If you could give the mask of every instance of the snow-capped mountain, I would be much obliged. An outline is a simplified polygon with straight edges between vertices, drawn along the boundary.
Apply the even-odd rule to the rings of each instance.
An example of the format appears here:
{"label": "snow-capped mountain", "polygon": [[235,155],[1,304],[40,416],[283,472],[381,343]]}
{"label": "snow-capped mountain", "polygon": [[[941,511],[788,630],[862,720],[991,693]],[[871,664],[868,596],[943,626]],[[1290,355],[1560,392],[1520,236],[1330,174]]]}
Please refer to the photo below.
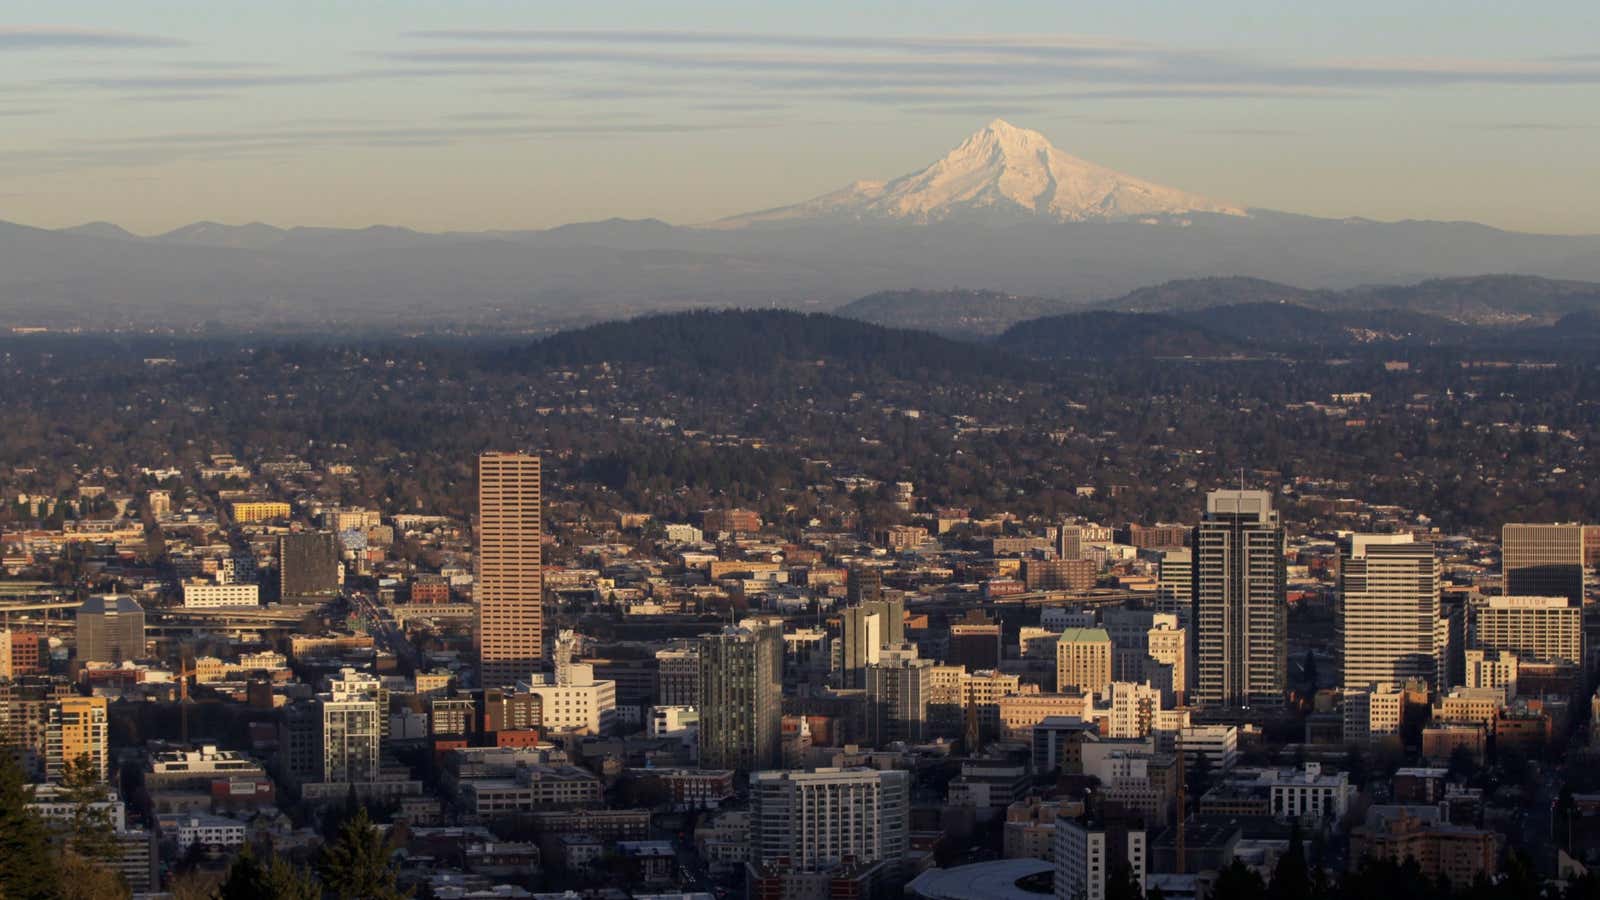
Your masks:
{"label": "snow-capped mountain", "polygon": [[714,226],[726,228],[766,223],[797,223],[816,220],[897,222],[915,224],[977,220],[1110,221],[1204,213],[1245,216],[1244,209],[1126,175],[1060,151],[1041,133],[995,119],[936,162],[921,170],[886,182],[859,181],[844,188],[798,204],[719,220]]}

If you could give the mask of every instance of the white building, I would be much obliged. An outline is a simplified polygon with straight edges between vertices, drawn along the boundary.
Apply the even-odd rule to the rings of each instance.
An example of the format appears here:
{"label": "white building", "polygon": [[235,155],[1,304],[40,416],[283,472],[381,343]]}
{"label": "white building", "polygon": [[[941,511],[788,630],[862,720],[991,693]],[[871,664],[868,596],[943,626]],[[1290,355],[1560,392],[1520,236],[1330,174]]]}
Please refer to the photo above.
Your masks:
{"label": "white building", "polygon": [[[64,823],[71,822],[77,814],[78,806],[68,795],[64,788],[55,783],[44,783],[32,787],[32,798],[26,805],[46,821]],[[89,809],[97,815],[103,814],[117,832],[126,831],[125,805],[120,801],[116,789],[107,788],[103,799],[89,803]]]}
{"label": "white building", "polygon": [[182,585],[183,605],[187,608],[212,608],[255,607],[260,605],[259,584],[215,583],[203,581],[188,581]]}
{"label": "white building", "polygon": [[750,845],[751,861],[759,866],[785,860],[797,870],[816,872],[836,867],[849,858],[865,865],[884,860],[896,865],[907,853],[909,838],[910,776],[906,771],[881,771],[863,768],[827,768],[810,771],[762,771],[750,776],[751,818]]}
{"label": "white building", "polygon": [[593,665],[571,662],[553,678],[547,675],[534,675],[530,680],[517,684],[518,693],[532,695],[540,700],[536,726],[545,731],[560,731],[599,735],[611,728],[616,718],[616,683],[612,681],[596,681],[593,676]]}
{"label": "white building", "polygon": [[1342,818],[1349,812],[1349,804],[1355,793],[1355,788],[1349,784],[1347,773],[1329,774],[1323,773],[1320,763],[1307,762],[1303,770],[1284,769],[1280,770],[1272,769],[1262,772],[1257,783],[1270,786],[1271,810],[1275,816],[1313,819]]}
{"label": "white building", "polygon": [[1186,761],[1202,757],[1206,758],[1214,772],[1225,772],[1234,768],[1238,758],[1238,728],[1232,725],[1205,725],[1181,728],[1178,746],[1185,755]]}
{"label": "white building", "polygon": [[197,844],[207,848],[214,847],[230,848],[242,846],[246,839],[247,827],[244,822],[218,816],[201,815],[183,817],[177,825],[176,840],[179,847],[186,849]]}
{"label": "white building", "polygon": [[1146,835],[1142,829],[1114,827],[1080,819],[1062,818],[1057,821],[1054,831],[1054,895],[1057,900],[1103,900],[1107,896],[1107,876],[1124,873],[1142,889],[1147,871]]}
{"label": "white building", "polygon": [[704,538],[702,530],[692,525],[675,523],[665,525],[665,535],[668,542],[676,543],[697,544],[703,542]]}

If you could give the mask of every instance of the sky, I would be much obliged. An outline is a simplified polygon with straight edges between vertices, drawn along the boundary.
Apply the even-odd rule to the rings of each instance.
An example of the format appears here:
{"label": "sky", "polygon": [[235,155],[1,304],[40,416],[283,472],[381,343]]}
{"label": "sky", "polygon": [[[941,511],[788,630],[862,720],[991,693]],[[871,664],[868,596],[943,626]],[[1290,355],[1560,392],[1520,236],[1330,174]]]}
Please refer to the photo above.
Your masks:
{"label": "sky", "polygon": [[7,0],[0,8],[0,220],[57,228],[103,219],[146,234],[201,220],[351,227],[392,223],[430,231],[533,228],[622,216],[689,224],[804,200],[859,179],[891,178],[930,163],[995,116],[1043,132],[1059,149],[1123,172],[1239,205],[1334,217],[1465,219],[1522,231],[1600,234],[1600,5],[1591,0],[1290,3],[1274,2],[852,2],[584,2],[288,0],[260,3]]}

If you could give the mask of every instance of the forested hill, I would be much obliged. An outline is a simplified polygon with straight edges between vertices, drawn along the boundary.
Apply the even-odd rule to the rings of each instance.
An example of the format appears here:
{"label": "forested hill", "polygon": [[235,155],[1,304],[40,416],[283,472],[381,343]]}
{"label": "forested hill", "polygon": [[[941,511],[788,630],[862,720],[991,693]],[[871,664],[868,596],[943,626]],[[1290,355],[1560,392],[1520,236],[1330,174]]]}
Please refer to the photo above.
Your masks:
{"label": "forested hill", "polygon": [[954,337],[988,336],[998,334],[1017,322],[1069,312],[1072,305],[1065,301],[1017,295],[996,291],[952,290],[945,291],[904,290],[880,292],[862,297],[837,309],[835,313],[840,316],[889,327],[914,328]]}
{"label": "forested hill", "polygon": [[998,337],[998,343],[1009,350],[1037,357],[1117,358],[1132,357],[1215,357],[1231,355],[1246,349],[1243,342],[1174,316],[1160,314],[1095,311],[1047,317],[1017,324]]}
{"label": "forested hill", "polygon": [[511,361],[521,367],[549,367],[620,363],[718,373],[748,373],[766,371],[779,364],[834,365],[904,377],[924,377],[935,372],[956,375],[1015,375],[1026,371],[1024,363],[994,348],[948,339],[924,332],[892,329],[826,314],[770,310],[716,310],[652,315],[561,332],[511,353]]}

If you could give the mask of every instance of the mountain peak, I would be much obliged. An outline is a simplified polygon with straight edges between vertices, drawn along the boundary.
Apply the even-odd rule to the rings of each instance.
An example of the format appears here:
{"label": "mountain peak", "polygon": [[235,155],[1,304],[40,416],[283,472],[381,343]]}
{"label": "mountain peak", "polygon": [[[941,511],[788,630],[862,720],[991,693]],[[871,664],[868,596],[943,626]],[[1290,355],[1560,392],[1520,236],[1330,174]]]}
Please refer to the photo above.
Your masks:
{"label": "mountain peak", "polygon": [[727,227],[779,222],[832,221],[871,221],[925,224],[952,221],[994,221],[1039,220],[1059,222],[1129,220],[1206,213],[1244,215],[1243,209],[1116,172],[1057,150],[1043,134],[996,117],[941,158],[919,171],[886,182],[862,181],[802,203],[724,220],[717,225]]}

